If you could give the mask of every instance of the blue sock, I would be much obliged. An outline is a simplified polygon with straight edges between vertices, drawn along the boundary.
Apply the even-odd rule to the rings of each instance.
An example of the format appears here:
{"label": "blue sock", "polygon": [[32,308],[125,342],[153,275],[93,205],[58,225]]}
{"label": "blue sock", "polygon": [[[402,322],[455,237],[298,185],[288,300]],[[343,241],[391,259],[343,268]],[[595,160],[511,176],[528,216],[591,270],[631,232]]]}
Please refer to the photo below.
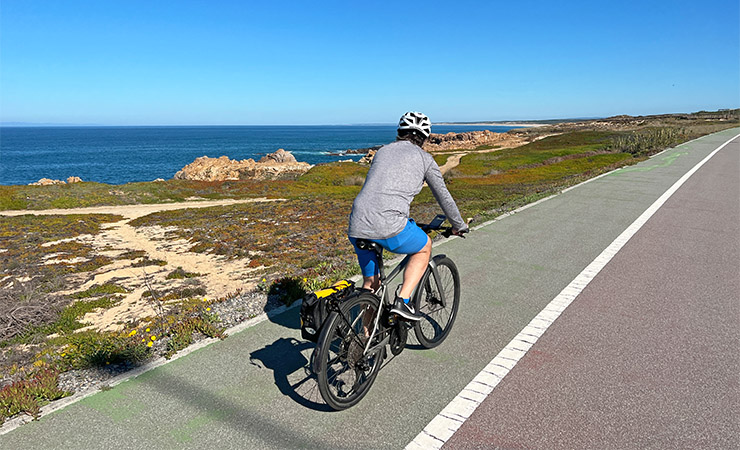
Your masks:
{"label": "blue sock", "polygon": [[410,298],[404,298],[403,300],[405,304],[408,304],[410,302]]}

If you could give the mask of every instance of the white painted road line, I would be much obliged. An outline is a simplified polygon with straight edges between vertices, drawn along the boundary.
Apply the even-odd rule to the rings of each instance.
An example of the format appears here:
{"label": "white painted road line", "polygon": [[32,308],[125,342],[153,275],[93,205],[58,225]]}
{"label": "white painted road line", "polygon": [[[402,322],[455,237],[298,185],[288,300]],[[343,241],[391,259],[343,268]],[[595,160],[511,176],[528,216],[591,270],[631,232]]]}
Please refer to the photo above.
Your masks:
{"label": "white painted road line", "polygon": [[509,372],[553,322],[596,276],[629,240],[690,177],[719,151],[740,135],[738,134],[718,147],[679,179],[629,226],[565,288],[500,352],[406,447],[407,450],[420,449],[440,449]]}

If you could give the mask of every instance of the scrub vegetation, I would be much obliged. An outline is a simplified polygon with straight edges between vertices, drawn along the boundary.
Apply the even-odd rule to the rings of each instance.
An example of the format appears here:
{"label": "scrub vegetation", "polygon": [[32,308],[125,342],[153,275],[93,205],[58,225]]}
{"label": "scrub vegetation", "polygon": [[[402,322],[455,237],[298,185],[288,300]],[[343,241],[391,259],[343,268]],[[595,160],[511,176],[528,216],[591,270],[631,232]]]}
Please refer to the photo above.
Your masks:
{"label": "scrub vegetation", "polygon": [[[223,299],[209,299],[200,279],[205,275],[170,266],[138,249],[114,255],[90,244],[90,237],[97,235],[106,223],[122,221],[124,217],[108,214],[0,217],[0,387],[0,422],[22,411],[36,417],[42,404],[69,394],[56,387],[59,373],[72,369],[120,364],[133,365],[157,355],[171,356],[200,336],[225,338],[219,317],[210,308]],[[190,198],[211,199],[269,197],[281,201],[156,212],[127,222],[137,229],[156,226],[164,230],[164,240],[181,239],[188,243],[186,251],[245,261],[252,273],[256,289],[289,303],[302,295],[359,272],[352,248],[346,237],[347,219],[354,196],[360,191],[368,167],[346,162],[318,165],[296,180],[202,182],[175,180],[114,186],[96,183],[44,186],[0,186],[0,209],[39,209],[186,201]],[[740,126],[738,111],[641,118],[618,117],[602,121],[511,130],[531,142],[518,148],[500,149],[485,148],[452,150],[434,156],[441,165],[451,153],[465,152],[458,166],[445,173],[446,182],[464,217],[474,217],[481,222],[615,168],[636,163],[663,149],[715,131]],[[128,263],[132,266],[159,267],[166,272],[167,287],[147,288],[142,297],[151,303],[155,315],[123,326],[118,332],[91,329],[83,318],[88,313],[114,307],[131,291],[113,280],[91,285],[91,272],[103,266]],[[429,221],[440,211],[429,189],[425,187],[412,205],[412,215],[420,222]]]}
{"label": "scrub vegetation", "polygon": [[[270,203],[253,203],[221,207],[168,211],[151,214],[129,223],[137,227],[156,225],[170,228],[169,237],[185,239],[191,243],[190,251],[214,254],[232,258],[247,258],[250,266],[264,269],[257,276],[266,275],[272,280],[292,277],[309,287],[329,285],[338,278],[355,274],[354,253],[346,237],[347,218],[351,208],[351,201],[342,194],[334,197],[325,195]],[[354,187],[354,195],[359,191],[359,187]]]}

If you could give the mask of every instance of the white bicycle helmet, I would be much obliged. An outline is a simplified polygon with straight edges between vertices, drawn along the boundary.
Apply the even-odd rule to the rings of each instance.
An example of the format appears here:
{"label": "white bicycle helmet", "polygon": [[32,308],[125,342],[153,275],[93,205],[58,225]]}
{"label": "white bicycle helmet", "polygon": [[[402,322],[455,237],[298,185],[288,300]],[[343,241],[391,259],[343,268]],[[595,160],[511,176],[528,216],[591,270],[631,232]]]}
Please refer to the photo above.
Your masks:
{"label": "white bicycle helmet", "polygon": [[427,116],[419,112],[407,112],[400,118],[398,130],[418,130],[423,134],[425,138],[429,138],[431,131],[431,121]]}

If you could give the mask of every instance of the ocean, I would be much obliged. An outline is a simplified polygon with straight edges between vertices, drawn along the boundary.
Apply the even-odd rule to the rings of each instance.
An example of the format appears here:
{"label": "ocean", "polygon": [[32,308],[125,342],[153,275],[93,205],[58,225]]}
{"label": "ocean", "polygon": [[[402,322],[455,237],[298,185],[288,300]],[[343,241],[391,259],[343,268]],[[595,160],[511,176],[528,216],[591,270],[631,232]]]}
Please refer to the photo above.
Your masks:
{"label": "ocean", "polygon": [[[349,149],[366,148],[391,142],[395,136],[395,125],[353,125],[349,126],[182,126],[160,127],[0,127],[0,185],[27,184],[45,178],[66,180],[69,176],[77,176],[83,180],[114,184],[172,178],[177,171],[200,156],[218,157],[224,155],[237,160],[252,158],[256,160],[281,148],[293,153],[297,160],[315,164],[347,159],[358,160],[362,155],[335,155]],[[505,132],[513,127],[487,126],[433,126],[433,133],[461,132],[486,129],[497,132]]]}

